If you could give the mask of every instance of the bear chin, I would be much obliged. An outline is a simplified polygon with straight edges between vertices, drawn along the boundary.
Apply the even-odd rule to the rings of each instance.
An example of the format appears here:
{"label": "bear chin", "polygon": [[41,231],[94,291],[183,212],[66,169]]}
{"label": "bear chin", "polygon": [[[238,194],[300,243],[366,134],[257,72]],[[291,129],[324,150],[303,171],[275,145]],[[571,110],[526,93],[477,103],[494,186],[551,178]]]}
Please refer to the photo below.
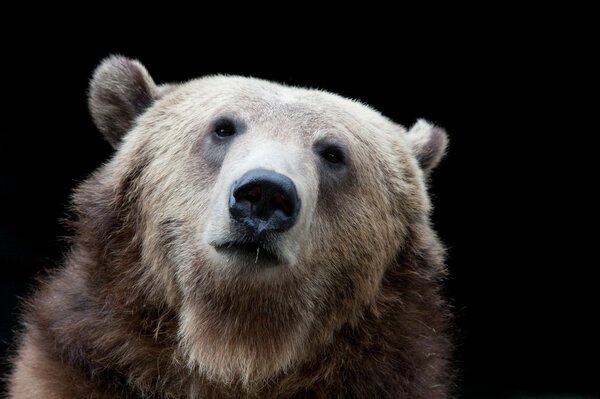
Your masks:
{"label": "bear chin", "polygon": [[247,265],[239,262],[232,267],[239,272],[231,273],[232,264],[226,264],[228,270],[224,272],[218,268],[211,268],[205,272],[193,293],[188,293],[180,315],[180,325],[179,336],[190,367],[213,381],[226,384],[240,384],[253,389],[286,371],[308,356],[312,342],[317,336],[308,337],[314,324],[313,309],[317,300],[306,283],[299,274],[291,272],[286,265],[264,266]]}
{"label": "bear chin", "polygon": [[[192,308],[183,312],[182,317],[181,341],[188,360],[188,366],[214,382],[229,385],[241,384],[249,390],[260,389],[260,385],[265,383],[288,370],[300,361],[306,349],[304,344],[308,329],[300,325],[293,329],[287,328],[282,332],[260,327],[254,329],[250,328],[224,335],[222,330],[213,331],[211,324],[211,316]],[[236,342],[241,339],[244,343]],[[256,319],[257,325],[261,321]]]}

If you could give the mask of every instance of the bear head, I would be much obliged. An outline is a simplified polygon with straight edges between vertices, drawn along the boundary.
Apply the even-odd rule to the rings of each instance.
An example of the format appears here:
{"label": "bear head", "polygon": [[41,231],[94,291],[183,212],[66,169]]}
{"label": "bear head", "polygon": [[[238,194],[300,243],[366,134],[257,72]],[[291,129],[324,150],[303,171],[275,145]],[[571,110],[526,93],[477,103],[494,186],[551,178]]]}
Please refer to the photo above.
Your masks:
{"label": "bear head", "polygon": [[[256,79],[233,76],[209,76],[179,84],[156,85],[141,63],[119,56],[108,58],[98,67],[90,84],[89,105],[96,126],[115,149],[114,157],[77,190],[74,204],[79,215],[80,245],[93,248],[99,260],[112,268],[115,284],[120,280],[129,282],[123,301],[140,299],[161,308],[171,308],[177,315],[177,341],[184,358],[209,378],[221,381],[263,381],[305,359],[328,341],[341,326],[358,324],[365,308],[375,307],[384,275],[397,266],[398,254],[419,254],[434,237],[428,222],[430,207],[426,191],[427,177],[440,160],[448,144],[445,131],[421,120],[408,131],[364,104],[323,91],[289,87]],[[443,266],[437,262],[418,272],[431,277],[440,274]]]}

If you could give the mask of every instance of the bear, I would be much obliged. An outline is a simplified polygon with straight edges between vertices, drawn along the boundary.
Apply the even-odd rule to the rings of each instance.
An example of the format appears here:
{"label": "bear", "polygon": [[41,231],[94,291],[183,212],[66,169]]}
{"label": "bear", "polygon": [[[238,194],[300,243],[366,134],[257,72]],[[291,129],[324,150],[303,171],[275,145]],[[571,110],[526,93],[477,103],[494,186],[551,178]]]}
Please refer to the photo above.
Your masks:
{"label": "bear", "polygon": [[445,251],[430,222],[431,206],[427,191],[430,175],[445,153],[448,139],[444,130],[421,119],[408,130],[363,103],[320,90],[292,87],[255,78],[221,75],[203,77],[184,83],[156,85],[141,62],[118,55],[102,60],[90,82],[89,107],[93,122],[114,149],[112,158],[79,185],[72,196],[70,248],[61,266],[48,272],[24,307],[21,330],[8,379],[9,398],[443,398],[453,393],[451,310],[441,291],[446,272]]}

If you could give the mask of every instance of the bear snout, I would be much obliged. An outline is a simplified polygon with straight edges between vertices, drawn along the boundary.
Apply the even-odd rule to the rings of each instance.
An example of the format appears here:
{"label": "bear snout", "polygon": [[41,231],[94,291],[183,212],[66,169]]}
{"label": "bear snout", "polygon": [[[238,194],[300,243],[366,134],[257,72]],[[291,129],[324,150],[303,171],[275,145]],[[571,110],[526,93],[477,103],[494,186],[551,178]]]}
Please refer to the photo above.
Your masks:
{"label": "bear snout", "polygon": [[262,169],[255,169],[246,173],[232,184],[229,199],[229,211],[232,219],[241,224],[248,234],[252,236],[257,241],[263,241],[264,237],[271,233],[280,233],[288,230],[295,224],[300,210],[301,203],[294,183],[289,177],[273,171]]}

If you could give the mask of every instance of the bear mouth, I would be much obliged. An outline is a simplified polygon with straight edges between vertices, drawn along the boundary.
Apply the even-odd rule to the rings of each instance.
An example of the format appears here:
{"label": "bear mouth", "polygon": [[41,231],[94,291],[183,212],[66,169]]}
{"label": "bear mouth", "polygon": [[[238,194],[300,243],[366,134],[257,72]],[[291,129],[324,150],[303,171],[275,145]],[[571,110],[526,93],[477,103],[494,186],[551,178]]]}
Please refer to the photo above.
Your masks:
{"label": "bear mouth", "polygon": [[251,241],[229,241],[222,243],[216,243],[212,245],[219,253],[236,256],[243,259],[246,263],[264,266],[274,266],[282,263],[282,260],[278,254],[278,253],[265,244]]}

